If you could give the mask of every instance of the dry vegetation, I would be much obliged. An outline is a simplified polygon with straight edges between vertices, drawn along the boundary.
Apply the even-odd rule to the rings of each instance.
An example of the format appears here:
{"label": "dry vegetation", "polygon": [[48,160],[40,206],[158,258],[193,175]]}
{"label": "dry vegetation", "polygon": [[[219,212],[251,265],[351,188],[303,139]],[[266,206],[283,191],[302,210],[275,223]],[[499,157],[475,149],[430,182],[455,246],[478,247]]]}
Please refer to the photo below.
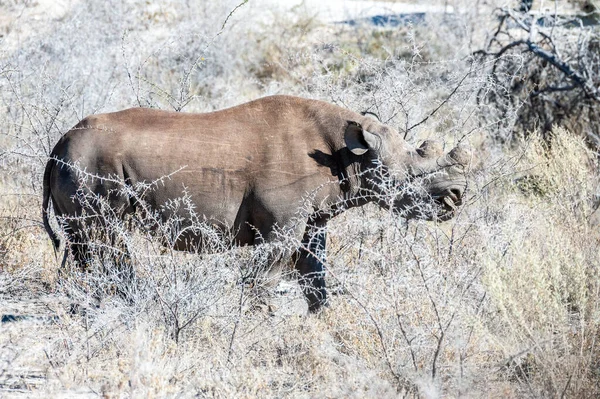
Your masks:
{"label": "dry vegetation", "polygon": [[[236,1],[208,2],[166,1],[159,6],[148,1],[63,1],[50,8],[44,1],[0,1],[0,315],[0,396],[81,397],[593,397],[600,395],[600,262],[598,216],[600,180],[597,149],[590,137],[598,133],[598,103],[587,90],[529,52],[499,52],[511,41],[489,41],[492,33],[481,29],[498,23],[490,5],[470,6],[467,14],[431,16],[424,24],[381,28],[365,25],[324,25],[301,7],[292,12]],[[134,283],[125,284],[108,259],[97,259],[88,273],[70,270],[58,277],[58,263],[41,222],[41,180],[48,153],[60,136],[87,114],[140,106],[196,112],[218,109],[277,92],[323,99],[357,111],[372,110],[414,144],[427,137],[444,139],[448,148],[459,142],[469,142],[479,157],[470,177],[467,201],[455,219],[441,224],[402,220],[371,206],[346,212],[329,225],[328,280],[335,294],[330,308],[318,315],[309,315],[293,275],[284,272],[284,280],[271,294],[275,312],[254,310],[254,293],[243,280],[261,252],[244,249],[208,254],[182,254],[162,248],[159,236],[125,232],[137,274]],[[554,44],[564,62],[598,84],[597,32],[594,27],[553,27],[551,42],[528,32],[530,42],[550,52]],[[574,91],[548,89],[545,97],[575,106],[573,113],[548,120],[558,107],[531,96],[538,90],[559,85],[570,82]],[[115,287],[131,291],[128,302],[115,293]],[[276,245],[295,245],[287,236]],[[165,225],[162,234],[168,235],[172,226]],[[486,56],[471,56],[482,49]]]}

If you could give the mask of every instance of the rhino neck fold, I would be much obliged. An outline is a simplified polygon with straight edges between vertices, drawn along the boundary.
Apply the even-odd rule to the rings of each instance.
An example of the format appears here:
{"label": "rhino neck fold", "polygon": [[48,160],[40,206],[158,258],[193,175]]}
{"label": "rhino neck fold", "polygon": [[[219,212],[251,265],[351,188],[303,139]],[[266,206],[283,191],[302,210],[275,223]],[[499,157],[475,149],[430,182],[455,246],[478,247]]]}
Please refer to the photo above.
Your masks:
{"label": "rhino neck fold", "polygon": [[349,151],[347,147],[343,147],[336,150],[330,148],[315,149],[308,154],[320,167],[325,167],[329,169],[330,176],[335,177],[338,182],[326,190],[330,190],[326,196],[327,199],[325,203],[315,203],[315,212],[310,218],[312,221],[328,219],[340,213],[345,209],[361,205],[367,202],[369,202],[364,194],[363,185],[363,177],[361,173],[362,168],[361,165],[362,159]]}
{"label": "rhino neck fold", "polygon": [[337,202],[334,205],[336,215],[345,209],[363,205],[369,202],[373,201],[372,195],[367,195],[368,192],[364,186],[364,174],[362,166],[362,160],[349,152],[345,147],[335,153],[339,154],[338,161],[338,165],[339,193]]}

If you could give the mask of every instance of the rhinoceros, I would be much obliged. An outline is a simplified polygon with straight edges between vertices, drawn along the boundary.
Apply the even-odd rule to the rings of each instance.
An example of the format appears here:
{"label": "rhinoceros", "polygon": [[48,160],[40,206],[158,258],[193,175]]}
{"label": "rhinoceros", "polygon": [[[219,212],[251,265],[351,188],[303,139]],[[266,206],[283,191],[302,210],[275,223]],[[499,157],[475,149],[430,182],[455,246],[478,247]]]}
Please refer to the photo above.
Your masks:
{"label": "rhinoceros", "polygon": [[[76,263],[85,264],[89,250],[79,217],[87,211],[95,212],[93,202],[83,203],[77,200],[81,192],[81,172],[96,177],[86,183],[85,191],[103,199],[119,219],[135,213],[138,199],[124,194],[121,186],[161,180],[144,194],[145,205],[167,218],[169,211],[165,204],[185,192],[198,214],[233,237],[232,244],[241,246],[268,243],[277,238],[277,229],[287,226],[302,244],[294,253],[295,266],[310,311],[316,311],[327,303],[324,264],[327,221],[347,209],[374,202],[407,218],[446,220],[453,216],[466,188],[465,172],[472,154],[467,147],[459,146],[444,155],[441,143],[427,140],[418,148],[409,145],[397,131],[375,119],[326,102],[278,94],[219,111],[199,114],[136,108],[110,113],[88,116],[60,138],[50,155],[43,178],[43,222],[56,250],[61,242],[50,226],[48,215],[50,199],[56,216],[62,217],[68,244],[65,249],[65,261],[69,251]],[[202,234],[192,230],[171,244],[176,250],[199,250],[202,245]],[[400,190],[405,185],[420,179],[419,190]],[[391,199],[389,187],[397,189]]]}

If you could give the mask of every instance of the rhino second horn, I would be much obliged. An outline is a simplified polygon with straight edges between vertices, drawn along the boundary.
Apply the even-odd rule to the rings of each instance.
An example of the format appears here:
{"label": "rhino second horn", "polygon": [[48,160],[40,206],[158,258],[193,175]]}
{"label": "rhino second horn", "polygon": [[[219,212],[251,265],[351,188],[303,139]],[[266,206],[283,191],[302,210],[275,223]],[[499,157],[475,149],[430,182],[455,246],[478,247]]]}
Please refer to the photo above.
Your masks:
{"label": "rhino second horn", "polygon": [[472,157],[472,153],[471,149],[467,146],[463,145],[459,145],[450,151],[448,155],[453,160],[457,163],[463,166],[467,166],[470,164]]}

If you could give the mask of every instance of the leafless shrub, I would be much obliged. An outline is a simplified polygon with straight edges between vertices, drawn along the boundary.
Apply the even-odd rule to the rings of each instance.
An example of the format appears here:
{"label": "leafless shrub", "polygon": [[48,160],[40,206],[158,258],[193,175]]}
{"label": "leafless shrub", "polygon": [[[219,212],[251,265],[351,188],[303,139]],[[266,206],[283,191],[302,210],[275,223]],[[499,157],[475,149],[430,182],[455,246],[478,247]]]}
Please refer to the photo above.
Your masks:
{"label": "leafless shrub", "polygon": [[498,20],[497,25],[490,34],[484,49],[474,53],[490,63],[488,84],[479,91],[478,99],[488,112],[483,112],[484,122],[496,125],[496,138],[511,141],[515,135],[536,131],[539,127],[544,134],[549,134],[555,125],[567,127],[571,132],[582,136],[595,148],[600,144],[598,106],[600,99],[598,88],[600,81],[599,37],[597,26],[584,26],[581,18],[560,16],[555,13],[533,14],[504,8],[496,12]]}

